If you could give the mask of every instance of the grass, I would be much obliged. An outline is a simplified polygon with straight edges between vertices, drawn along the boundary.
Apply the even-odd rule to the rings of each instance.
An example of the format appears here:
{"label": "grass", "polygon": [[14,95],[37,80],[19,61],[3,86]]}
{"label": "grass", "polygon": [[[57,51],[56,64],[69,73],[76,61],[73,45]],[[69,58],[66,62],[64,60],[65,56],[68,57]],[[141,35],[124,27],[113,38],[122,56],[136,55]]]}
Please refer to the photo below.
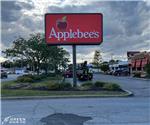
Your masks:
{"label": "grass", "polygon": [[[128,93],[121,90],[117,91],[118,90],[114,91],[116,90],[113,91],[113,89],[107,90],[99,89],[101,90],[96,90],[88,89],[91,87],[91,84],[93,87],[93,83],[91,82],[87,82],[84,84],[85,86],[81,86],[78,90],[74,89],[70,89],[66,90],[67,89],[62,90],[54,89],[56,87],[55,85],[59,83],[62,79],[62,77],[48,77],[43,80],[38,82],[32,83],[21,83],[14,81],[12,81],[2,82],[1,87],[1,96],[4,97],[21,97],[41,96],[58,97],[95,97],[103,97],[124,96],[128,96]],[[107,84],[102,83],[99,81],[100,82],[96,82],[96,86],[101,88],[102,87]],[[83,90],[82,87],[85,88]],[[89,88],[87,89],[85,89],[87,87]],[[49,89],[46,89],[44,88],[48,88]],[[111,86],[110,82],[108,85],[110,84]],[[14,88],[17,87],[19,88]],[[62,87],[64,87],[63,85]],[[65,86],[66,88],[66,85]]]}
{"label": "grass", "polygon": [[12,90],[2,89],[1,92],[1,96],[4,97],[13,97],[28,96],[52,96],[52,97],[54,96],[59,97],[57,96],[61,97],[65,97],[64,96],[68,97],[75,96],[126,96],[127,94],[127,92],[119,91],[121,92],[117,91],[47,91],[31,90]]}
{"label": "grass", "polygon": [[17,83],[13,80],[11,81],[3,81],[1,82],[1,86],[3,86],[5,84],[15,84]]}

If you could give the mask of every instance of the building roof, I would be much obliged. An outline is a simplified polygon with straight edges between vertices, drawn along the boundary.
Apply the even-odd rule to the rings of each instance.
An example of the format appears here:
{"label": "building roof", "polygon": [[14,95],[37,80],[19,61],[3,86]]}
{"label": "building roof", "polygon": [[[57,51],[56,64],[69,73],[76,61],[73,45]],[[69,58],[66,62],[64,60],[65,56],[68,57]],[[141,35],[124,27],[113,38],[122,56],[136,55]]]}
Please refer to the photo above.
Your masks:
{"label": "building roof", "polygon": [[150,61],[150,52],[141,52],[136,54],[132,57],[130,58],[132,59],[139,59],[148,58]]}

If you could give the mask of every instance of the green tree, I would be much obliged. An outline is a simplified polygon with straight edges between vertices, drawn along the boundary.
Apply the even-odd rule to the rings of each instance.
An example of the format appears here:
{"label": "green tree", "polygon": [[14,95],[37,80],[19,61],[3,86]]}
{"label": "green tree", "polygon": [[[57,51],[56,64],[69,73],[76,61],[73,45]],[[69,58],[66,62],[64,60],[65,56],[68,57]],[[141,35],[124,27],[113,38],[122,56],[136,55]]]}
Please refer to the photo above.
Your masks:
{"label": "green tree", "polygon": [[100,69],[105,72],[109,70],[109,65],[105,63],[103,64],[101,64]]}
{"label": "green tree", "polygon": [[1,63],[1,65],[2,67],[7,68],[12,68],[14,66],[13,62],[12,62],[8,60]]}
{"label": "green tree", "polygon": [[101,63],[102,63],[102,59],[101,52],[98,50],[96,50],[94,56],[92,64],[96,67],[99,68]]}
{"label": "green tree", "polygon": [[20,67],[21,68],[27,66],[27,60],[23,59],[15,59],[17,60],[13,60],[13,66],[16,67]]}
{"label": "green tree", "polygon": [[18,59],[27,60],[27,63],[31,66],[29,67],[33,67],[34,71],[36,71],[39,75],[39,71],[42,67],[44,69],[47,74],[47,72],[49,69],[53,69],[57,72],[58,71],[58,67],[62,66],[63,67],[66,65],[69,60],[68,57],[69,57],[69,53],[67,51],[60,47],[56,46],[48,46],[45,41],[45,38],[40,34],[33,34],[35,35],[30,35],[29,39],[27,39],[27,40],[21,37],[12,42],[14,43],[13,44],[12,47],[3,51],[6,56],[7,57],[11,57],[15,59],[15,60]]}
{"label": "green tree", "polygon": [[108,62],[111,64],[115,64],[116,62],[116,61],[112,59]]}

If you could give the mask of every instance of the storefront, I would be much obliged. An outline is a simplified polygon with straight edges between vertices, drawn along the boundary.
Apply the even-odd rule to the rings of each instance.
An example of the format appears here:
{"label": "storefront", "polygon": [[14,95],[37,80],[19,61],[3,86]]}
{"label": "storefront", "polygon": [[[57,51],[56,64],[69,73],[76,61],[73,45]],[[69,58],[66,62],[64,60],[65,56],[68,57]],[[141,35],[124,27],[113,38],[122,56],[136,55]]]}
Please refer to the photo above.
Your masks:
{"label": "storefront", "polygon": [[150,52],[139,52],[141,53],[137,53],[132,56],[129,58],[128,58],[130,70],[130,73],[139,72],[143,73],[144,71],[145,65],[149,63],[150,63]]}

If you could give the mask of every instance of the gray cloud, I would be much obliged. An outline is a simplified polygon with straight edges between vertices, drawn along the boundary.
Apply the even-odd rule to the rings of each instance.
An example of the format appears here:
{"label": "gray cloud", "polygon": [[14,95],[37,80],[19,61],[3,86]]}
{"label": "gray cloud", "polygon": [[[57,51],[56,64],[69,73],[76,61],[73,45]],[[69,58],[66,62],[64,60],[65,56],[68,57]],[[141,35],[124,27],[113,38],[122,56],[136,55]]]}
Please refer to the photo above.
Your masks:
{"label": "gray cloud", "polygon": [[19,18],[21,14],[20,9],[21,11],[21,7],[18,5],[17,5],[15,1],[2,1],[1,4],[1,8],[2,6],[1,11],[1,17],[2,21],[9,22],[13,21],[17,21]]}
{"label": "gray cloud", "polygon": [[[86,56],[91,54],[94,50],[99,49],[104,53],[104,59],[108,59],[112,53],[118,57],[125,56],[127,51],[136,50],[148,50],[150,47],[149,41],[150,39],[150,5],[145,2],[140,1],[124,2],[101,2],[95,1],[97,2],[92,2],[78,6],[79,5],[66,5],[62,6],[58,5],[46,5],[46,9],[43,13],[39,13],[41,9],[35,10],[36,6],[31,0],[30,3],[17,2],[11,1],[13,2],[2,2],[2,41],[4,46],[8,47],[15,38],[15,37],[20,35],[27,37],[31,33],[40,32],[44,33],[44,13],[83,13],[92,12],[96,13],[100,12],[103,13],[103,22],[104,39],[103,43],[99,46],[77,46],[77,52],[81,55]],[[65,47],[71,54],[71,47]]]}
{"label": "gray cloud", "polygon": [[29,4],[23,2],[11,1],[1,1],[1,17],[2,21],[6,22],[10,22],[19,20],[22,14],[21,11],[23,9],[27,9],[29,10],[33,8],[34,7]]}

